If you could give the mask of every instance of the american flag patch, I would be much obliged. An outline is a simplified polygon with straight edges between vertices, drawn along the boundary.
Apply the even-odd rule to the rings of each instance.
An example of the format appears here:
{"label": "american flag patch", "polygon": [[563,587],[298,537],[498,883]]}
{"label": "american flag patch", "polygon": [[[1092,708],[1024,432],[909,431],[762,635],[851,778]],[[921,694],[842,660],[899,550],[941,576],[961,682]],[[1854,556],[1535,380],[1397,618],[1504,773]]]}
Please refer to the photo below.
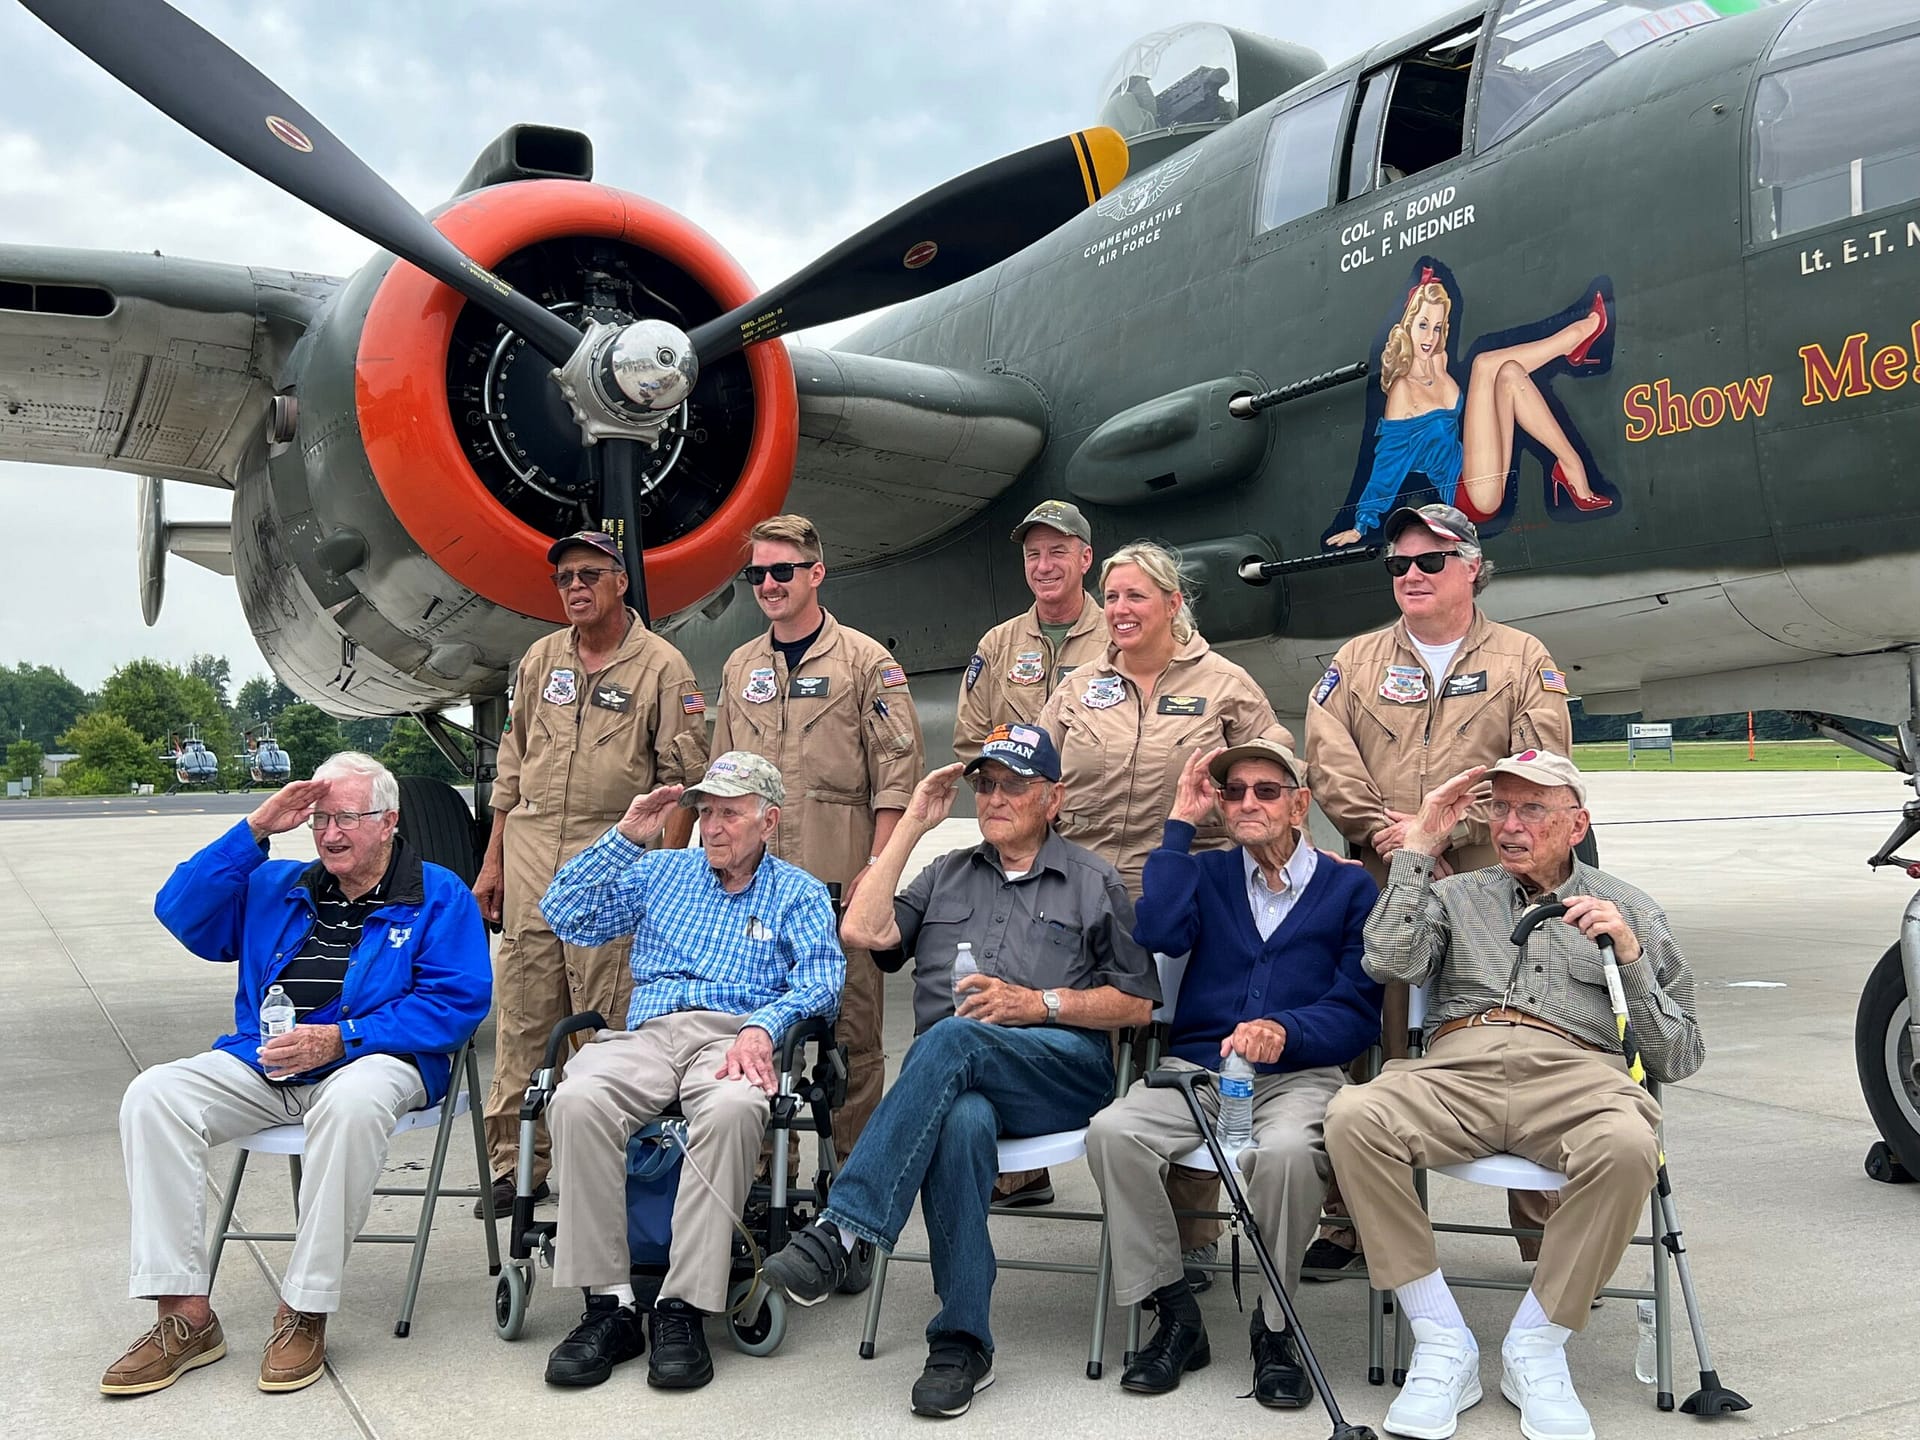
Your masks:
{"label": "american flag patch", "polygon": [[880,672],[880,681],[883,687],[893,688],[907,685],[907,677],[903,667],[893,664],[882,668]]}
{"label": "american flag patch", "polygon": [[1550,668],[1543,667],[1540,671],[1540,682],[1543,690],[1563,694],[1567,694],[1567,685],[1564,673]]}
{"label": "american flag patch", "polygon": [[683,713],[690,715],[703,714],[706,709],[703,693],[694,690],[682,696]]}

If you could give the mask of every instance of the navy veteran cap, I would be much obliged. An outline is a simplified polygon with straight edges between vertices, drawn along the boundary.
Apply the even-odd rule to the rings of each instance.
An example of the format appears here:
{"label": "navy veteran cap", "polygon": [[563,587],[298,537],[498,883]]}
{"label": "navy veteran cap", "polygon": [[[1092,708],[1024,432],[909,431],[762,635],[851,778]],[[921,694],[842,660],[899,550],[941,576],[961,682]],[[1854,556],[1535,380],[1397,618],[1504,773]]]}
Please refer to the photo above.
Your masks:
{"label": "navy veteran cap", "polygon": [[610,556],[617,562],[624,563],[617,543],[609,533],[597,530],[582,530],[560,538],[551,545],[547,553],[547,563],[556,563],[567,549],[582,546],[592,547]]}
{"label": "navy veteran cap", "polygon": [[998,761],[1019,775],[1057,782],[1061,775],[1060,759],[1049,733],[1045,729],[1019,724],[1004,724],[995,728],[983,743],[980,755],[968,764],[964,773],[971,774],[989,761]]}

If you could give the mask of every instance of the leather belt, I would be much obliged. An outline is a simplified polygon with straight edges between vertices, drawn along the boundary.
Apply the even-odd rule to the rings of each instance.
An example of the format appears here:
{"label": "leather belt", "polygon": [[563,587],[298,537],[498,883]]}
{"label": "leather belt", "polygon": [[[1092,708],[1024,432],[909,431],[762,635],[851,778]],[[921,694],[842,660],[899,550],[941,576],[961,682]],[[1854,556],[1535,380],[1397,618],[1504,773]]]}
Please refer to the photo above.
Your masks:
{"label": "leather belt", "polygon": [[1587,1050],[1602,1051],[1602,1047],[1534,1014],[1505,1006],[1497,1006],[1469,1016],[1456,1018],[1442,1023],[1434,1033],[1435,1041],[1456,1031],[1471,1027],[1499,1026],[1531,1028],[1549,1033]]}

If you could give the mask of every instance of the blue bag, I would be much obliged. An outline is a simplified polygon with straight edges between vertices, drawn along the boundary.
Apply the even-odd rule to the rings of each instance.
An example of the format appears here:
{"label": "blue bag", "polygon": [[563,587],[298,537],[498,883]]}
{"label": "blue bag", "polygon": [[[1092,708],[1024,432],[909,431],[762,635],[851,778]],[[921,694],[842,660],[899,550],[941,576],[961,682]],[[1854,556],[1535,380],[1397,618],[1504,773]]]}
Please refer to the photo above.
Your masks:
{"label": "blue bag", "polygon": [[681,1172],[686,1126],[683,1120],[649,1122],[629,1140],[626,1161],[626,1190],[628,1242],[633,1265],[659,1267],[668,1264],[672,1218]]}

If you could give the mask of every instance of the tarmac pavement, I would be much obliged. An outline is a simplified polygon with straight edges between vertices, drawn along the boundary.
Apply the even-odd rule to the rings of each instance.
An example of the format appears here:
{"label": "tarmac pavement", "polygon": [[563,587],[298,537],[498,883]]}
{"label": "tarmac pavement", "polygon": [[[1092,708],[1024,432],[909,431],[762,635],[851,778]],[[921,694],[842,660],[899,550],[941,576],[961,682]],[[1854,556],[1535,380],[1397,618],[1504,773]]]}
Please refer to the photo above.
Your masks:
{"label": "tarmac pavement", "polygon": [[[0,1218],[18,1246],[16,1301],[0,1318],[0,1416],[8,1433],[35,1437],[552,1435],[620,1429],[692,1437],[898,1435],[920,1426],[905,1405],[934,1303],[926,1267],[900,1264],[889,1278],[878,1358],[856,1358],[864,1298],[793,1313],[785,1344],[763,1360],[736,1354],[713,1323],[716,1382],[692,1395],[649,1391],[638,1361],[594,1391],[555,1391],[541,1381],[545,1355],[578,1318],[578,1292],[554,1291],[541,1271],[523,1340],[495,1339],[484,1249],[467,1201],[441,1204],[410,1339],[391,1336],[405,1275],[405,1252],[363,1246],[349,1271],[345,1309],[329,1324],[330,1373],[305,1392],[264,1396],[253,1383],[285,1246],[230,1246],[215,1293],[231,1354],[155,1396],[110,1401],[95,1390],[100,1373],[151,1320],[151,1306],[126,1299],[126,1199],[116,1120],[120,1095],[137,1068],[201,1049],[232,1022],[232,972],[191,959],[152,919],[151,897],[174,863],[232,823],[232,815],[152,805],[18,817],[0,827],[0,1076],[14,1102],[0,1113]],[[1735,1436],[1905,1437],[1920,1433],[1920,1334],[1915,1325],[1920,1188],[1877,1185],[1861,1172],[1874,1133],[1853,1075],[1852,1014],[1865,975],[1893,938],[1911,884],[1864,868],[1907,792],[1884,774],[1664,774],[1647,771],[1592,778],[1604,863],[1666,905],[1696,974],[1709,1059],[1698,1077],[1667,1092],[1669,1162],[1721,1373],[1754,1407],[1716,1429]],[[1118,1390],[1125,1316],[1112,1311],[1103,1381],[1083,1378],[1091,1281],[1002,1270],[995,1299],[998,1381],[953,1428],[974,1435],[1136,1433],[1325,1436],[1323,1415],[1263,1412],[1250,1401],[1244,1318],[1225,1279],[1202,1298],[1216,1359],[1171,1396],[1146,1400]],[[1633,1375],[1634,1307],[1613,1300],[1570,1346],[1574,1377],[1602,1436],[1690,1434],[1695,1419],[1658,1413]],[[1303,1318],[1351,1419],[1378,1426],[1392,1391],[1366,1385],[1365,1290],[1350,1283],[1302,1287]],[[1518,1435],[1517,1413],[1498,1394],[1498,1345],[1516,1297],[1465,1289],[1461,1304],[1480,1337],[1487,1399],[1461,1421],[1462,1438]],[[1022,1219],[994,1222],[1001,1257],[1095,1256],[1094,1228]],[[257,1158],[238,1209],[249,1228],[284,1228],[291,1213],[281,1161]],[[1442,1261],[1451,1272],[1526,1275],[1507,1241],[1444,1236]],[[1501,1223],[1505,1208],[1495,1192],[1435,1181],[1435,1213],[1468,1223]],[[889,981],[888,1050],[896,1065],[911,1034],[907,976]],[[1061,1208],[1093,1208],[1097,1198],[1083,1162],[1055,1170]],[[388,1170],[418,1178],[433,1138],[417,1133],[395,1143]],[[449,1155],[450,1184],[473,1174],[470,1131],[463,1122]],[[378,1199],[373,1223],[411,1229],[403,1200]],[[1694,1388],[1685,1328],[1675,1342],[1678,1394]],[[972,824],[953,821],[926,848],[966,843]],[[1647,1252],[1633,1249],[1617,1283],[1641,1283]],[[286,841],[286,853],[312,854],[304,832]],[[223,1186],[231,1157],[221,1151],[211,1173]],[[917,1216],[902,1246],[924,1244]]]}

